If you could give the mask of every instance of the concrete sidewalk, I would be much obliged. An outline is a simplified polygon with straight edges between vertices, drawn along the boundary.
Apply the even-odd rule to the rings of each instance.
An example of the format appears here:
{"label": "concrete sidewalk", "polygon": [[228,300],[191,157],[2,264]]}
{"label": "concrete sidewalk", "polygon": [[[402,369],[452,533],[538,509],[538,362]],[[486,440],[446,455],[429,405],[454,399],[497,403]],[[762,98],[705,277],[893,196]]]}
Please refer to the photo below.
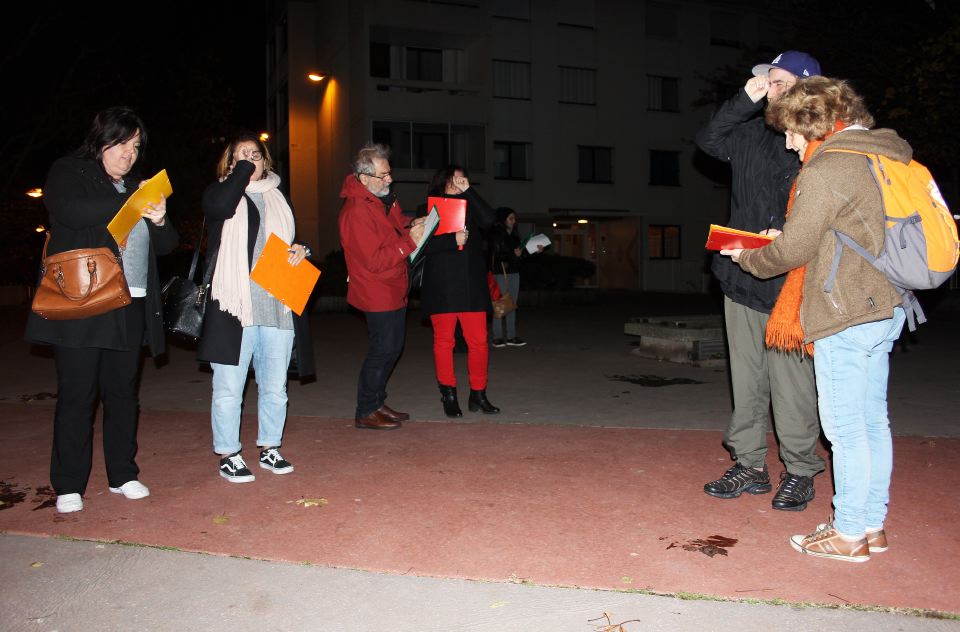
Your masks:
{"label": "concrete sidewalk", "polygon": [[[960,622],[904,614],[692,600],[632,593],[423,578],[220,557],[146,548],[8,535],[0,536],[3,630],[154,630],[275,628],[279,630],[601,630],[605,624],[638,619],[640,623],[625,623],[623,630],[719,630],[820,629],[935,630],[960,629]],[[639,295],[611,298],[596,306],[577,305],[525,310],[518,315],[519,334],[531,343],[525,348],[491,349],[489,398],[505,412],[497,418],[476,416],[484,422],[647,428],[723,430],[729,416],[728,377],[724,369],[704,369],[640,359],[630,352],[635,341],[622,335],[623,324],[630,316],[710,312],[716,307],[711,298]],[[954,418],[960,371],[954,358],[960,336],[952,327],[955,316],[932,313],[911,344],[892,356],[890,399],[892,427],[899,436],[960,437]],[[320,371],[316,383],[290,386],[290,415],[340,418],[352,416],[356,375],[366,342],[362,319],[352,314],[323,313],[312,317]],[[0,401],[29,401],[38,410],[48,410],[36,422],[49,424],[55,387],[52,361],[19,342],[23,309],[0,312]],[[194,362],[190,349],[176,346],[163,367],[146,362],[141,400],[144,411],[205,411],[209,408],[210,374]],[[432,371],[429,330],[413,311],[409,320],[407,349],[390,383],[390,404],[423,421],[444,421]],[[657,388],[640,386],[644,377],[683,378],[687,383]],[[464,354],[457,357],[458,376],[466,383]],[[255,410],[255,387],[249,388],[247,410]],[[820,492],[829,493],[829,481],[818,478]],[[723,458],[720,445],[704,459]],[[891,512],[909,512],[911,508],[897,505]],[[826,516],[808,516],[811,525]],[[770,456],[771,470],[781,469]]]}

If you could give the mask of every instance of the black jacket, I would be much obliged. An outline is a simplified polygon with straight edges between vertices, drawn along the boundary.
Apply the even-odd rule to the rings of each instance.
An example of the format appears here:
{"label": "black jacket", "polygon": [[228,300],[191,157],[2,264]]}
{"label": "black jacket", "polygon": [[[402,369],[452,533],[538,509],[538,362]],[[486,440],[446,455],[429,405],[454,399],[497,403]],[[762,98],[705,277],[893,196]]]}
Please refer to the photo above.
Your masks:
{"label": "black jacket", "polygon": [[444,197],[467,199],[466,226],[469,234],[462,251],[458,249],[455,234],[434,235],[424,247],[424,259],[420,296],[422,312],[426,315],[462,312],[485,312],[491,310],[491,301],[486,277],[487,267],[483,235],[496,219],[495,211],[470,187],[463,194]]}
{"label": "black jacket", "polygon": [[[527,254],[515,224],[513,232],[508,232],[502,224],[498,224],[493,230],[492,245],[492,263],[491,270],[496,275],[519,273],[522,258]],[[516,255],[515,250],[521,248],[521,256]]]}
{"label": "black jacket", "polygon": [[[723,104],[696,136],[697,145],[707,154],[731,164],[732,179],[730,227],[757,233],[771,227],[782,230],[790,188],[799,170],[800,164],[796,153],[786,149],[784,135],[767,126],[762,116],[763,100],[755,104],[742,88],[737,95]],[[761,280],[745,272],[729,258],[716,254],[711,266],[724,294],[735,302],[764,313],[771,311],[782,286],[784,276]]]}
{"label": "black jacket", "polygon": [[[98,161],[67,156],[58,160],[52,165],[43,188],[45,204],[49,212],[51,238],[47,251],[47,256],[74,249],[106,247],[119,255],[118,247],[106,226],[138,187],[138,180],[128,175],[124,180],[127,192],[119,194]],[[126,351],[126,320],[121,309],[85,319],[53,321],[44,319],[31,312],[28,317],[25,338],[29,342],[77,348],[90,347]],[[144,342],[155,357],[165,351],[165,337],[162,320],[162,304],[156,256],[167,254],[176,248],[180,238],[168,217],[163,227],[157,227],[150,221],[145,222],[149,232],[148,281],[146,290]]]}
{"label": "black jacket", "polygon": [[[205,256],[205,270],[209,268],[213,257],[219,250],[224,221],[233,217],[242,195],[246,197],[248,208],[248,242],[247,247],[248,265],[253,266],[253,254],[259,229],[260,217],[252,200],[244,192],[255,167],[250,161],[239,161],[234,170],[224,181],[210,184],[203,194],[202,205],[208,228],[207,250]],[[198,345],[198,357],[200,361],[231,365],[238,365],[243,329],[238,318],[220,309],[219,302],[209,298],[201,335]],[[308,314],[306,309],[301,317],[293,313],[296,367],[300,378],[315,374],[314,359]]]}

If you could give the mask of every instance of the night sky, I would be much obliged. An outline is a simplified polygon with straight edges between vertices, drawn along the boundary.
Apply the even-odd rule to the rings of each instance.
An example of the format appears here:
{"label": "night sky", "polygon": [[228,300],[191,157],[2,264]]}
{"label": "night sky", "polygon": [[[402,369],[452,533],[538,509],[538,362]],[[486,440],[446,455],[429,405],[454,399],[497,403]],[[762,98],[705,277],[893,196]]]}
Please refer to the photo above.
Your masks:
{"label": "night sky", "polygon": [[[1,183],[5,209],[31,187],[41,186],[51,162],[79,145],[97,110],[120,103],[137,109],[150,132],[147,150],[138,164],[144,176],[166,166],[175,185],[174,206],[196,202],[176,194],[181,191],[194,195],[202,183],[211,180],[215,161],[224,144],[219,139],[239,129],[262,131],[265,126],[264,0],[214,1],[199,2],[125,3],[37,2],[17,10],[17,19],[6,20],[0,76],[4,85],[2,175]],[[135,7],[153,7],[155,17],[143,18],[132,12]]]}

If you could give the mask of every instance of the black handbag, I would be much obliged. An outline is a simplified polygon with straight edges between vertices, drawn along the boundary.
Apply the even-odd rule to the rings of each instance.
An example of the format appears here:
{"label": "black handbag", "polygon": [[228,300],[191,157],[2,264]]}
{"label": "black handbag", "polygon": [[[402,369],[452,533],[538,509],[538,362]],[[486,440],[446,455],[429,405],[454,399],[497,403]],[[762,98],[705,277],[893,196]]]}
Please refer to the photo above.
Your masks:
{"label": "black handbag", "polygon": [[199,285],[193,281],[197,266],[205,223],[205,219],[195,248],[188,275],[184,277],[174,276],[165,285],[162,290],[163,302],[163,316],[166,329],[176,335],[192,340],[198,339],[201,334],[212,273],[215,267],[217,252],[204,272],[203,279]]}

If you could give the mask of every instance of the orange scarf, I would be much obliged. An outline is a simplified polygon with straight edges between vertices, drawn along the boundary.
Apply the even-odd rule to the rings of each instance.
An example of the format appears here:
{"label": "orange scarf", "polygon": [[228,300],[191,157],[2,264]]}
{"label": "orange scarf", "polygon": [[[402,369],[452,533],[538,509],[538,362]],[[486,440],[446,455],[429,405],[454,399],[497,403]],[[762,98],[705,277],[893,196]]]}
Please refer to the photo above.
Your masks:
{"label": "orange scarf", "polygon": [[[803,288],[806,270],[806,266],[802,266],[789,271],[771,314],[766,329],[765,342],[768,347],[788,352],[796,351],[813,357],[814,349],[813,343],[804,343],[804,334],[800,319],[800,311],[803,298]],[[809,141],[804,153],[803,164],[805,164],[820,145],[832,134],[847,127],[844,123],[838,120],[835,124],[833,130],[822,139]],[[796,194],[796,178],[790,190],[785,217],[789,218]]]}

